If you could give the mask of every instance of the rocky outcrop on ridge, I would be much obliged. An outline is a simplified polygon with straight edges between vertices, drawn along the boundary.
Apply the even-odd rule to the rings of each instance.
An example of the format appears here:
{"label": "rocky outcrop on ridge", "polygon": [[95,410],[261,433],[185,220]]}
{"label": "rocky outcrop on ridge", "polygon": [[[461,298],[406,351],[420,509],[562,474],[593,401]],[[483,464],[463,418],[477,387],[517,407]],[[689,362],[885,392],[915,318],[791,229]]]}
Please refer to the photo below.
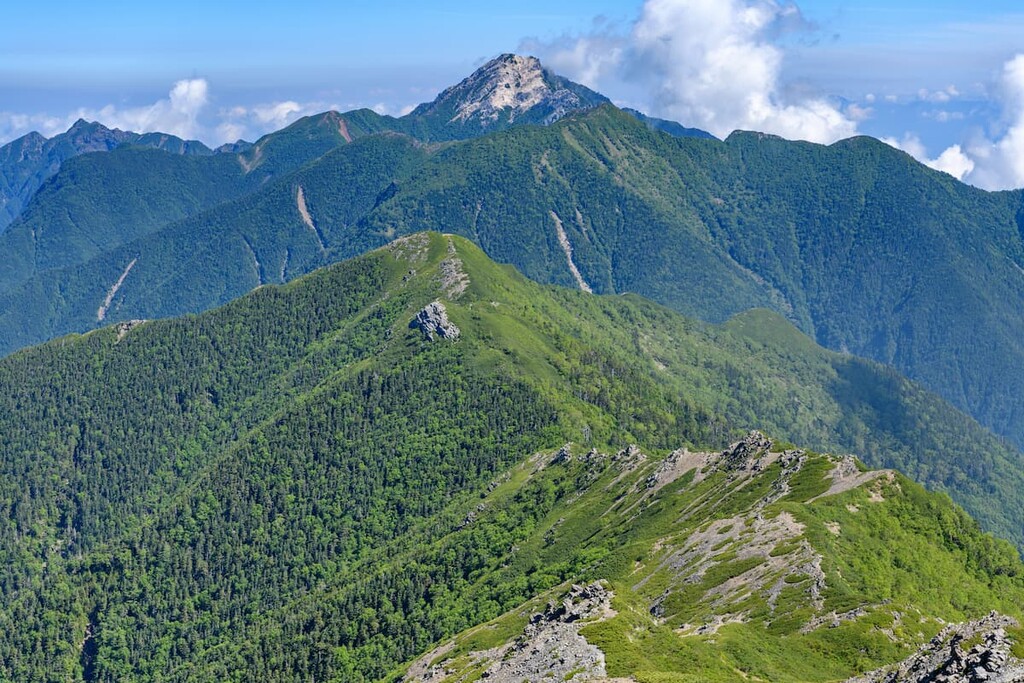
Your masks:
{"label": "rocky outcrop on ridge", "polygon": [[948,626],[915,654],[897,665],[886,667],[850,680],[846,683],[1024,683],[1024,662],[1010,654],[1012,643],[1005,630],[1018,625],[1014,619],[994,612],[981,620]]}
{"label": "rocky outcrop on ridge", "polygon": [[433,341],[438,337],[451,340],[457,339],[461,333],[460,329],[449,320],[444,304],[438,301],[433,301],[417,313],[411,324],[414,327],[422,331],[429,341]]}
{"label": "rocky outcrop on ridge", "polygon": [[[599,648],[590,644],[578,632],[582,624],[614,616],[611,606],[612,593],[600,581],[586,586],[574,585],[560,602],[551,601],[542,612],[533,614],[520,636],[503,646],[469,654],[476,667],[487,666],[479,678],[490,683],[514,683],[545,680],[570,682],[599,679],[606,675],[604,654]],[[412,666],[404,679],[404,683],[431,683],[444,680],[451,674],[442,663],[431,666],[427,664],[446,652],[443,646],[436,651],[427,654]]]}

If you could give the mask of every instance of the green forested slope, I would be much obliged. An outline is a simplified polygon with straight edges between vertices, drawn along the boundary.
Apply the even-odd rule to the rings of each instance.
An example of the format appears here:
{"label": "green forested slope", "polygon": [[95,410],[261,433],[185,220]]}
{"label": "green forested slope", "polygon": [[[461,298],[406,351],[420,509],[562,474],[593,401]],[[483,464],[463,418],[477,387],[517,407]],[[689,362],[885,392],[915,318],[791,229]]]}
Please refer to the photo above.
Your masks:
{"label": "green forested slope", "polygon": [[[0,249],[7,257],[0,266],[0,291],[15,290],[34,278],[38,281],[50,278],[49,271],[75,268],[95,257],[109,256],[124,245],[145,238],[165,226],[264,188],[269,181],[288,174],[359,137],[385,129],[389,120],[366,109],[343,114],[332,112],[302,118],[286,128],[265,136],[239,154],[228,152],[186,155],[164,151],[175,138],[153,140],[159,136],[126,134],[126,141],[110,152],[79,155],[64,161],[58,172],[38,190],[10,228],[0,235]],[[61,296],[50,293],[48,302],[31,308],[34,315],[54,306]],[[74,327],[56,331],[88,329],[79,320]],[[38,341],[43,337],[35,336],[16,345]],[[67,290],[72,297],[83,292]],[[300,271],[306,273],[319,262]],[[131,258],[120,266],[120,273]],[[262,219],[274,216],[268,212]]]}
{"label": "green forested slope", "polygon": [[[1024,439],[1024,408],[1016,398],[1023,391],[1024,320],[1016,313],[1024,293],[1020,192],[987,193],[965,186],[876,141],[859,137],[827,147],[740,132],[723,141],[665,136],[608,105],[546,126],[522,126],[470,140],[427,147],[397,142],[392,133],[369,135],[386,164],[339,166],[337,155],[326,155],[296,173],[266,184],[258,195],[167,226],[135,241],[107,248],[91,261],[37,275],[3,297],[0,313],[5,319],[0,346],[6,350],[98,324],[96,310],[131,260],[139,260],[111,308],[110,316],[149,318],[200,310],[226,301],[261,282],[276,282],[381,245],[395,236],[428,228],[453,232],[473,238],[496,260],[510,263],[539,281],[579,287],[560,239],[560,228],[582,280],[596,292],[637,292],[690,315],[718,322],[752,306],[774,308],[828,347],[883,361],[922,383],[1020,445]],[[323,114],[276,135],[285,149],[314,130],[337,131],[338,118]],[[347,116],[350,134],[406,125],[359,111]],[[300,186],[313,229],[302,219],[294,195]],[[258,162],[258,144],[242,160]]]}
{"label": "green forested slope", "polygon": [[12,289],[40,272],[76,265],[149,233],[157,227],[236,197],[258,186],[248,180],[234,155],[182,156],[146,148],[123,147],[113,151],[79,156],[64,162],[62,170],[41,187],[31,203],[8,230],[0,235],[0,247],[7,256],[0,267],[0,290]]}
{"label": "green forested slope", "polygon": [[[9,292],[0,294],[0,328],[11,346],[22,346],[49,337],[104,325],[97,312],[130,264],[131,268],[111,298],[104,320],[146,319],[205,310],[229,301],[262,284],[285,281],[339,259],[338,254],[359,254],[382,243],[382,238],[353,231],[352,226],[389,192],[394,175],[420,162],[426,153],[412,138],[389,134],[362,138],[326,154],[315,166],[267,184],[261,192],[230,202],[120,246],[77,266],[41,273]],[[312,226],[303,221],[299,200],[300,192]]]}
{"label": "green forested slope", "polygon": [[[588,576],[617,580],[641,553],[621,533],[653,541],[687,498],[663,498],[685,487],[682,479],[624,527],[593,513],[604,501],[624,503],[646,471],[551,467],[537,476],[531,454],[572,441],[608,454],[637,442],[656,462],[671,448],[721,445],[753,427],[819,448],[855,448],[874,464],[896,464],[939,487],[956,483],[959,497],[1004,534],[1020,529],[1019,474],[1010,452],[967,417],[879,366],[821,350],[776,315],[759,311],[714,328],[635,297],[596,297],[531,283],[460,238],[421,234],[283,286],[265,286],[232,304],[199,316],[107,328],[28,349],[0,361],[0,528],[0,678],[11,680],[377,680],[440,639],[492,618],[567,580]],[[915,605],[929,620],[965,618],[993,608],[1010,612],[1021,590],[1014,550],[993,541],[943,499],[899,480],[908,502],[891,490],[850,546],[814,544],[844,576],[842,604],[877,604],[891,588],[858,583],[865,550],[917,548],[939,528],[942,540],[921,562],[946,567],[965,554],[973,559],[967,568],[921,579],[922,566],[903,567],[920,585],[899,606]],[[899,658],[905,651],[868,633],[857,635],[876,645],[862,660],[839,653],[823,672],[852,672]],[[409,323],[425,303],[443,301],[459,338],[430,341]],[[739,514],[753,501],[726,486],[718,513]],[[819,484],[810,476],[792,483],[792,491],[818,491]],[[899,644],[921,642],[930,627],[898,637]],[[769,663],[792,673],[784,648]],[[907,537],[885,536],[897,519]]]}
{"label": "green forested slope", "polygon": [[182,139],[172,135],[157,133],[142,134],[109,129],[98,123],[92,123],[79,119],[66,132],[47,139],[35,132],[16,139],[0,147],[0,234],[17,217],[46,180],[58,172],[64,162],[79,155],[92,152],[106,152],[124,145],[132,145],[160,149],[173,154],[211,155],[211,150],[198,141]]}
{"label": "green forested slope", "polygon": [[[703,319],[720,320],[753,305],[769,306],[782,313],[827,346],[880,360],[919,380],[1019,444],[1024,437],[1024,407],[1015,399],[1024,389],[1024,376],[1018,370],[1024,360],[1024,319],[1015,313],[1024,297],[1024,250],[1017,218],[1022,200],[1019,192],[984,193],[927,168],[876,140],[857,138],[825,147],[748,133],[736,134],[725,142],[670,138],[642,129],[628,117],[608,108],[549,129],[523,129],[474,141],[441,152],[366,222],[378,232],[415,222],[418,227],[441,227],[473,237],[496,259],[513,263],[533,278],[572,286],[574,282],[558,240],[552,211],[560,218],[582,278],[596,291],[634,291]],[[461,169],[456,173],[440,173],[442,167]]]}

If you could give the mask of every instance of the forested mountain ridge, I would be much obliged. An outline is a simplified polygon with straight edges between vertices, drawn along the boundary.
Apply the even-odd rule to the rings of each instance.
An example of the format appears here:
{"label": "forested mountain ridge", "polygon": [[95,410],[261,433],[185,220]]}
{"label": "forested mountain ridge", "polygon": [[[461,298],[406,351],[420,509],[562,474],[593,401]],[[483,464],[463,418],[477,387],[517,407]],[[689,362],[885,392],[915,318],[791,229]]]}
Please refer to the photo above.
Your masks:
{"label": "forested mountain ridge", "polygon": [[[751,133],[735,133],[727,141],[667,138],[639,128],[632,119],[606,107],[546,129],[520,129],[450,147],[437,155],[366,221],[378,231],[439,226],[473,237],[496,259],[514,264],[532,278],[572,286],[584,282],[596,292],[634,291],[703,319],[720,320],[754,305],[778,310],[828,347],[880,360],[917,379],[1020,445],[1024,440],[1024,406],[1016,399],[1024,389],[1024,320],[1017,313],[1024,296],[1024,245],[1020,229],[1021,192],[985,193],[932,170],[877,140],[856,137],[827,147]],[[569,268],[558,230],[564,231],[579,278]],[[463,170],[439,177],[441,166]]]}
{"label": "forested mountain ridge", "polygon": [[38,133],[30,133],[0,147],[0,234],[15,219],[44,182],[58,171],[62,163],[76,156],[90,152],[107,151],[126,145],[132,145],[160,149],[173,154],[204,155],[212,154],[211,150],[198,141],[181,139],[176,136],[158,133],[142,134],[109,129],[100,124],[79,120],[66,132],[47,139]]}
{"label": "forested mountain ridge", "polygon": [[[42,271],[8,290],[0,304],[4,325],[0,348],[9,349],[100,324],[95,312],[130,263],[139,260],[112,302],[108,318],[150,318],[202,310],[225,302],[264,282],[277,282],[380,245],[398,235],[429,228],[469,235],[497,260],[512,263],[533,279],[603,292],[635,291],[691,315],[718,322],[756,305],[775,309],[827,346],[884,361],[921,382],[1020,445],[1024,439],[1024,409],[1016,399],[1023,392],[1024,322],[1016,312],[1024,294],[1023,200],[1020,192],[987,193],[964,185],[873,139],[857,137],[828,147],[739,132],[725,140],[665,137],[608,105],[572,113],[548,127],[523,125],[467,141],[426,145],[393,132],[406,124],[368,112],[314,117],[283,131],[239,157],[248,164],[268,164],[274,149],[312,144],[301,157],[316,159],[291,174],[278,172],[252,195],[169,224],[145,223],[147,233],[131,241],[94,240],[106,250],[87,261],[88,249],[78,250],[70,267]],[[346,164],[338,117],[346,120],[349,137],[378,151],[391,166]],[[7,245],[14,265],[28,248],[35,222],[21,222],[21,243]],[[55,214],[58,225],[66,202],[40,195],[36,216]],[[117,203],[98,200],[97,221],[75,218],[76,225],[114,225],[103,208]]]}
{"label": "forested mountain ridge", "polygon": [[[31,202],[0,237],[0,250],[8,256],[0,265],[0,292],[8,291],[47,271],[76,267],[95,256],[107,254],[126,243],[147,236],[161,227],[240,197],[247,196],[280,176],[285,176],[317,158],[364,135],[387,128],[387,119],[365,109],[342,114],[331,112],[303,118],[238,150],[190,156],[165,154],[136,145],[122,146],[103,154],[89,154],[69,159],[39,189]],[[153,134],[140,137],[140,141],[161,136]],[[133,141],[135,134],[123,134]]]}
{"label": "forested mountain ridge", "polygon": [[[0,360],[0,497],[7,507],[0,529],[0,678],[11,680],[378,680],[443,640],[571,580],[623,581],[635,561],[647,564],[658,538],[715,523],[716,535],[744,511],[793,514],[821,561],[825,590],[813,579],[774,577],[791,589],[767,613],[761,597],[741,607],[752,622],[733,634],[777,646],[751,670],[828,679],[900,660],[944,621],[974,618],[994,608],[1018,617],[1021,568],[1012,547],[989,537],[945,499],[898,477],[861,476],[855,467],[781,445],[750,450],[762,467],[687,469],[668,451],[720,447],[753,427],[823,449],[857,451],[876,465],[899,465],[937,487],[959,482],[956,494],[1002,531],[1022,528],[1012,497],[1022,489],[1013,455],[970,419],[879,365],[822,350],[774,313],[753,311],[720,328],[690,320],[636,296],[600,297],[532,283],[458,236],[418,234],[282,286],[264,286],[221,309],[173,320],[124,323],[24,350]],[[603,628],[650,628],[655,643],[671,637],[681,585],[652,583],[629,600],[630,617]],[[804,543],[793,528],[777,549],[720,548],[704,580],[748,571]],[[855,646],[801,663],[788,655],[835,641],[827,630],[792,638],[805,619],[863,607],[839,632]],[[609,667],[678,672],[692,660],[672,650],[665,660],[634,662],[636,653],[606,654]],[[677,641],[708,659],[746,657],[741,648],[702,637]],[[867,487],[806,508],[844,473]],[[692,501],[709,496],[720,502],[678,526],[674,516]],[[879,553],[894,553],[899,569],[864,583]],[[642,602],[662,590],[666,612],[639,623]],[[925,621],[903,630],[894,624],[895,612],[914,607]],[[708,602],[700,618],[740,614]],[[850,532],[830,541],[833,522]],[[885,604],[897,584],[904,600]],[[768,496],[779,480],[790,494]],[[660,547],[674,553],[678,542],[666,537]],[[567,440],[581,444],[556,457]],[[611,518],[594,513],[614,505]]]}

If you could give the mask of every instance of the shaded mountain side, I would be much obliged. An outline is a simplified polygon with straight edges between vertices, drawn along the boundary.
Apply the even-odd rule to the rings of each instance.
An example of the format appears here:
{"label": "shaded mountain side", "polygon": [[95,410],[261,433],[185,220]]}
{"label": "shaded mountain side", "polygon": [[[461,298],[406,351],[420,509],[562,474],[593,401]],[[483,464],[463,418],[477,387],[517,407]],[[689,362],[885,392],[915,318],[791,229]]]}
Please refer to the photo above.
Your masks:
{"label": "shaded mountain side", "polygon": [[210,155],[211,150],[198,141],[189,141],[167,134],[140,134],[107,128],[100,124],[79,120],[66,132],[48,139],[34,132],[12,141],[0,147],[0,233],[13,222],[44,182],[58,171],[62,163],[81,154],[100,151],[106,152],[124,145],[133,145],[160,149],[173,154],[192,155]]}
{"label": "shaded mountain side", "polygon": [[[22,346],[65,333],[99,327],[115,320],[150,319],[203,311],[232,300],[263,284],[284,282],[349,255],[359,254],[380,245],[383,238],[351,230],[391,190],[394,176],[422,162],[426,152],[415,140],[395,133],[358,139],[327,154],[315,166],[266,185],[260,192],[232,201],[118,247],[77,266],[41,273],[8,293],[0,293],[0,330],[11,346]],[[106,301],[105,316],[97,313]],[[129,264],[135,264],[123,279]]]}
{"label": "shaded mountain side", "polygon": [[40,272],[75,265],[146,234],[169,221],[179,219],[251,191],[257,187],[246,178],[237,160],[228,155],[198,157],[168,154],[159,150],[130,147],[122,147],[107,153],[79,156],[64,162],[62,170],[45,182],[27,208],[0,237],[0,247],[7,256],[0,268],[0,291],[13,288]]}
{"label": "shaded mountain side", "polygon": [[[124,323],[17,352],[0,363],[0,555],[0,676],[13,680],[378,680],[432,645],[571,581],[607,579],[622,620],[608,622],[603,642],[623,642],[622,629],[646,628],[653,638],[606,659],[613,676],[633,658],[661,651],[660,671],[678,671],[693,660],[657,645],[678,626],[744,614],[749,623],[736,638],[772,646],[754,670],[839,677],[901,660],[944,620],[963,620],[995,608],[1017,617],[1020,567],[1012,546],[980,533],[975,523],[946,500],[896,476],[862,473],[852,459],[836,461],[756,438],[695,469],[687,452],[720,447],[756,424],[781,437],[827,447],[857,440],[872,459],[951,473],[961,496],[998,528],[1021,529],[1011,497],[1023,489],[1010,454],[967,417],[880,367],[819,349],[775,315],[759,311],[722,328],[693,321],[638,297],[601,297],[534,284],[456,235],[418,234],[285,285],[267,285],[222,308],[173,320]],[[712,589],[755,568],[755,556],[782,590],[774,603],[715,601]],[[791,639],[810,619],[862,608],[870,615],[835,630]],[[664,573],[664,560],[686,552],[696,534],[713,550],[698,564]],[[795,520],[770,549],[767,534],[749,535],[786,513]],[[625,590],[638,563],[653,576],[632,598]],[[820,569],[824,582],[782,559],[791,551]],[[913,608],[924,619],[901,631],[894,622]],[[852,492],[804,505],[836,485]],[[992,475],[971,480],[964,470],[978,463]],[[700,639],[699,651],[718,656],[713,643]],[[855,380],[858,391],[841,397],[843,387]],[[790,657],[817,648],[813,659]],[[681,640],[683,653],[699,641]]]}
{"label": "shaded mountain side", "polygon": [[[200,156],[177,156],[125,144],[107,154],[89,154],[66,161],[63,168],[41,188],[13,225],[0,236],[0,250],[11,256],[0,266],[0,291],[12,290],[42,272],[79,265],[98,255],[104,255],[172,223],[263,188],[272,179],[283,176],[357,138],[382,128],[384,119],[366,109],[342,115],[335,112],[306,117],[234,153],[225,152]],[[138,139],[143,142],[167,137],[151,133]]]}

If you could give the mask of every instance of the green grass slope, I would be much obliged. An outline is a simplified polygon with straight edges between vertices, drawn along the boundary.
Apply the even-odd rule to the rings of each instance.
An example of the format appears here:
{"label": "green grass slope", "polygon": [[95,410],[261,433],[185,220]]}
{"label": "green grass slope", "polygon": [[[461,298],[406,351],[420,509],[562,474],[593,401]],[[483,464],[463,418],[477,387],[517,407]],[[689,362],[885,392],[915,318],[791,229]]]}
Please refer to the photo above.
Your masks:
{"label": "green grass slope", "polygon": [[[677,589],[666,574],[632,596],[619,583],[640,562],[655,571],[647,555],[693,497],[718,499],[676,530],[681,535],[718,517],[793,514],[820,553],[828,587],[821,609],[878,604],[897,593],[931,621],[897,640],[916,643],[936,622],[994,608],[1015,613],[1019,569],[1011,546],[994,541],[947,501],[900,479],[880,493],[889,502],[840,519],[829,498],[804,512],[803,502],[825,490],[826,461],[809,455],[806,466],[785,475],[790,494],[757,508],[774,478],[756,478],[742,488],[726,469],[699,482],[682,475],[657,491],[643,483],[671,449],[721,446],[753,427],[826,449],[858,439],[866,456],[965,476],[966,463],[986,463],[994,475],[1016,481],[1000,444],[949,406],[872,364],[778,339],[800,334],[775,317],[749,317],[724,328],[698,323],[637,297],[598,297],[534,284],[459,237],[422,233],[288,284],[265,286],[226,306],[198,316],[110,327],[18,352],[0,363],[0,671],[0,680],[173,681],[379,680],[439,642],[568,582],[596,576],[614,582],[623,619],[640,619],[659,582],[670,594]],[[782,623],[758,605],[745,606],[751,637],[774,625],[764,641],[778,648],[754,669],[799,677],[786,658],[804,645],[786,640],[810,607],[793,595]],[[862,661],[840,651],[807,661],[821,679],[900,658],[904,652],[856,621],[857,643],[874,644]],[[442,301],[460,336],[431,341],[410,322],[431,301]],[[860,565],[904,546],[924,559],[883,581]],[[654,648],[608,657],[620,669],[679,672],[683,660],[668,651],[660,661],[629,663]],[[1021,526],[995,490],[988,525]],[[580,455],[571,466],[541,466],[568,440]],[[819,531],[833,521],[856,533],[849,548]],[[711,619],[718,606],[702,611],[657,618]],[[652,625],[652,638],[668,638],[676,622]],[[712,573],[718,577],[738,570],[739,555]],[[958,572],[946,571],[958,553],[970,559]],[[853,395],[843,365],[857,365]],[[887,418],[897,409],[918,431]],[[890,399],[883,407],[870,402],[877,391]],[[847,494],[856,506],[872,491]],[[612,640],[621,623],[601,625]],[[646,462],[625,446],[639,443]],[[904,511],[898,492],[913,496]],[[660,547],[681,548],[674,536]]]}
{"label": "green grass slope", "polygon": [[534,279],[576,287],[557,229],[562,228],[582,279],[597,292],[636,292],[690,315],[718,322],[755,305],[774,308],[828,347],[879,360],[920,381],[1000,433],[1024,444],[1024,414],[1017,397],[1024,388],[1024,376],[1015,370],[1024,362],[1024,323],[1016,312],[1024,295],[1024,244],[1020,231],[1021,192],[987,193],[964,185],[875,140],[857,137],[828,147],[739,132],[724,142],[670,137],[650,131],[622,112],[605,107],[545,129],[524,128],[467,142],[438,153],[365,221],[368,229],[384,233],[409,224],[457,232],[477,240],[495,259],[512,263]]}
{"label": "green grass slope", "polygon": [[[1023,568],[1012,547],[980,534],[976,526],[948,501],[889,471],[864,471],[855,461],[776,447],[756,434],[722,453],[674,452],[667,457],[603,453],[577,448],[546,454],[515,470],[507,487],[483,497],[483,513],[468,526],[486,530],[504,515],[520,515],[534,491],[549,491],[544,510],[532,516],[495,572],[509,583],[523,573],[547,591],[495,619],[469,630],[389,675],[411,681],[541,680],[514,676],[528,665],[560,681],[623,676],[642,682],[724,681],[835,681],[903,659],[949,624],[982,617],[992,608],[1019,618]],[[543,631],[559,614],[544,603],[580,600],[569,584],[602,583],[611,594],[609,601],[560,631]],[[602,660],[589,662],[579,656],[583,642],[602,651]],[[488,584],[469,586],[466,595],[486,594]],[[552,632],[560,636],[554,647],[546,646]]]}

